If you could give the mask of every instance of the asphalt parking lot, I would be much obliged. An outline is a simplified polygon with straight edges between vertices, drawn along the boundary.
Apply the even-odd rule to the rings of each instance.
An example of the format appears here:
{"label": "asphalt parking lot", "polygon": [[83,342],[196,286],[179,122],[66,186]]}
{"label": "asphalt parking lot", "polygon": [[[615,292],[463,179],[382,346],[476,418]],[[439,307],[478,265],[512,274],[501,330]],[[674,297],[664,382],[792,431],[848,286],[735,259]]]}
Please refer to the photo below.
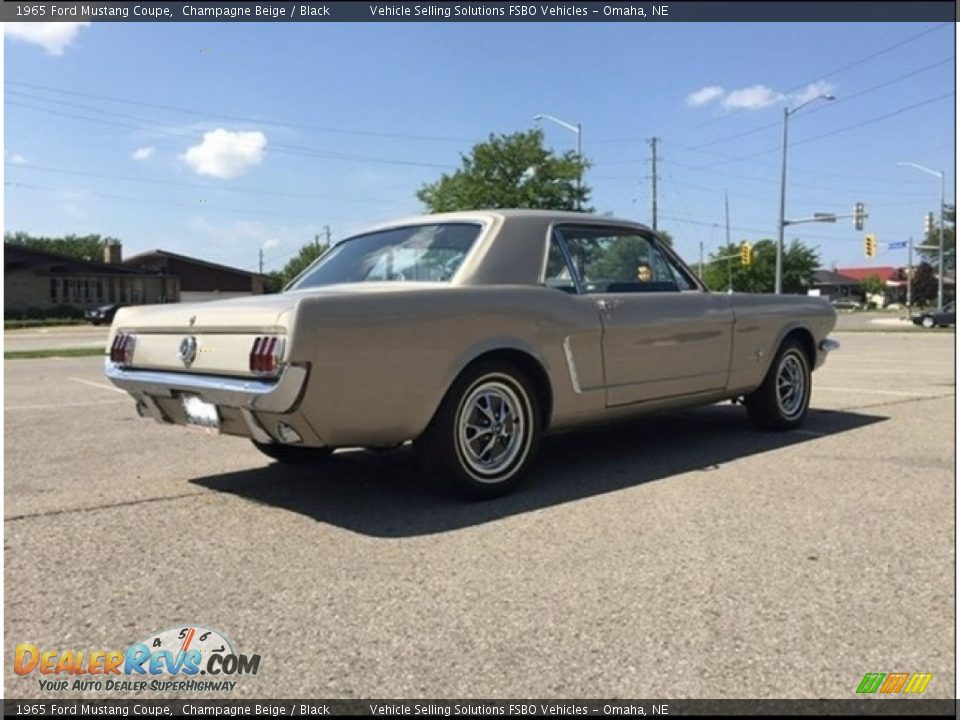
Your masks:
{"label": "asphalt parking lot", "polygon": [[5,678],[7,698],[66,696],[40,691],[35,677],[14,676],[10,661],[15,643],[29,641],[48,649],[120,649],[160,629],[191,622],[219,629],[243,652],[262,655],[259,674],[241,679],[232,697],[660,697],[851,698],[865,672],[933,672],[927,697],[953,698],[954,687],[954,333],[836,333],[843,346],[815,376],[813,407],[803,430],[767,435],[751,429],[741,408],[728,404],[550,437],[544,442],[535,476],[513,496],[477,505],[437,498],[416,475],[408,448],[390,452],[342,451],[318,467],[291,469],[272,464],[245,441],[141,421],[129,400],[103,380],[99,357],[5,361]]}

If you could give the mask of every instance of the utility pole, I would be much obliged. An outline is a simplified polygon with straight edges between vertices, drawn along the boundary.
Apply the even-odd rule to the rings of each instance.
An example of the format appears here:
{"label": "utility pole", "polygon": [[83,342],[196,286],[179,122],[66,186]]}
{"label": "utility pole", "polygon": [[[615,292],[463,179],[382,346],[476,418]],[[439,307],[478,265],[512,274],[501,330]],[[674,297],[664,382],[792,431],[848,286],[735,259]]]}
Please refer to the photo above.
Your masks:
{"label": "utility pole", "polygon": [[704,278],[704,244],[702,238],[699,242],[699,277],[702,282]]}
{"label": "utility pole", "polygon": [[331,230],[329,224],[324,226],[325,236],[325,240],[326,246],[329,250],[331,243]]}
{"label": "utility pole", "polygon": [[315,251],[318,255],[319,253],[319,234],[315,234],[314,243]]}
{"label": "utility pole", "polygon": [[259,274],[263,275],[263,249],[262,246],[259,250]]}
{"label": "utility pole", "polygon": [[725,217],[726,245],[729,246],[731,242],[730,235],[729,203],[728,198],[727,190],[725,187]]}
{"label": "utility pole", "polygon": [[657,231],[657,146],[658,138],[654,136],[650,140],[652,154],[651,158],[652,162],[652,230]]}
{"label": "utility pole", "polygon": [[913,263],[913,237],[911,236],[908,242],[908,253],[907,276],[907,302],[908,318],[912,317],[912,279],[913,271],[912,267]]}

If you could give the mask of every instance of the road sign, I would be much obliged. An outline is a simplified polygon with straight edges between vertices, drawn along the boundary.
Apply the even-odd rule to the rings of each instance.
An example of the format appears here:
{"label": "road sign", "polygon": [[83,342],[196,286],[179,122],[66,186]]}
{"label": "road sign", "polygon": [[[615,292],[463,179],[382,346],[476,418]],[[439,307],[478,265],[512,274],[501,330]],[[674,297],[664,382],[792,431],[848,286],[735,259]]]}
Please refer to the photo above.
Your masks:
{"label": "road sign", "polygon": [[887,243],[887,249],[891,250],[896,249],[903,249],[907,248],[908,242],[906,241],[902,241],[898,242]]}

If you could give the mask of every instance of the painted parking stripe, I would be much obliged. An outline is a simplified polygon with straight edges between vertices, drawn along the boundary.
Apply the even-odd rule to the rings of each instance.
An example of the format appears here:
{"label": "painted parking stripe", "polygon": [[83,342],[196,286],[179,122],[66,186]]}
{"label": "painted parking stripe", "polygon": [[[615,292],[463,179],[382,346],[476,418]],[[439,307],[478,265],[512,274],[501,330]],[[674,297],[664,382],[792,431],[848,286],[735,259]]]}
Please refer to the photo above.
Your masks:
{"label": "painted parking stripe", "polygon": [[120,393],[125,393],[125,391],[117,387],[80,378],[74,377],[69,377],[67,379],[80,383],[95,387]]}
{"label": "painted parking stripe", "polygon": [[29,410],[52,409],[67,407],[78,407],[104,405],[115,404],[127,401],[124,399],[117,399],[113,400],[91,401],[86,402],[64,403],[39,404],[12,406],[5,406],[4,411]]}
{"label": "painted parking stripe", "polygon": [[826,391],[850,393],[860,393],[899,396],[921,398],[931,398],[942,397],[942,395],[891,390],[887,390],[866,388],[840,387],[834,387],[816,386],[813,391]]}

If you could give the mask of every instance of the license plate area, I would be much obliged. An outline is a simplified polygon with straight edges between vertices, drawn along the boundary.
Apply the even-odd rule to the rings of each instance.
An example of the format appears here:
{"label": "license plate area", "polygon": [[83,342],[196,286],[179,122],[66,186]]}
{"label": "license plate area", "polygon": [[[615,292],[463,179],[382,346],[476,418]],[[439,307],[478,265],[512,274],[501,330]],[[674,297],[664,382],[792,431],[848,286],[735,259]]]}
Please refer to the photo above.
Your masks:
{"label": "license plate area", "polygon": [[183,408],[188,426],[209,430],[218,430],[220,426],[220,415],[216,405],[205,401],[194,395],[180,395],[180,401]]}

